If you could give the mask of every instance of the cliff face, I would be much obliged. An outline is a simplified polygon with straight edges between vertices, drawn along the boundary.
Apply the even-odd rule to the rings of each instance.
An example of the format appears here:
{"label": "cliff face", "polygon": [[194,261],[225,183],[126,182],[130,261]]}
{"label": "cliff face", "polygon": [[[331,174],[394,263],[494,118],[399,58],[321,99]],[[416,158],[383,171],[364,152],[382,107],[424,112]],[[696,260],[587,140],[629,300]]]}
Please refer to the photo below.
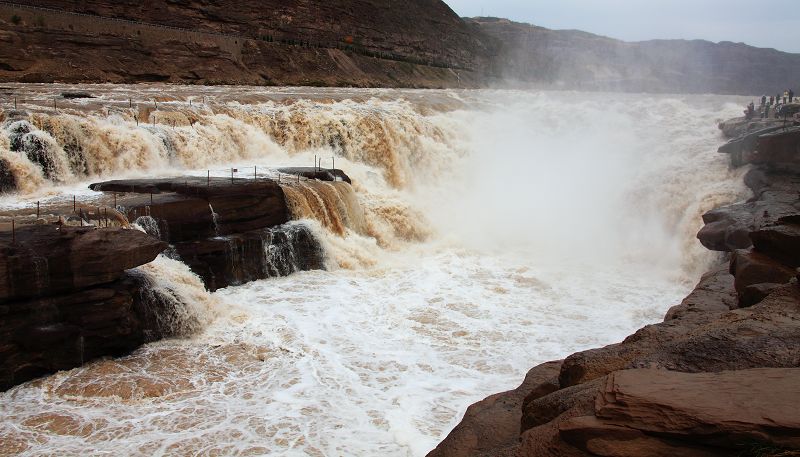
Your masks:
{"label": "cliff face", "polygon": [[240,84],[326,85],[436,87],[478,84],[480,78],[471,71],[487,66],[489,58],[483,37],[439,0],[416,0],[408,2],[365,0],[351,2],[311,0],[246,2],[241,0],[160,2],[156,3],[54,0],[38,1],[22,0],[23,6],[0,5],[0,81],[132,82],[153,81]]}
{"label": "cliff face", "polygon": [[87,0],[20,0],[14,5],[0,4],[0,81],[45,82],[160,82],[214,84],[352,86],[371,87],[481,87],[496,83],[498,79],[508,84],[595,90],[694,93],[698,92],[752,94],[772,93],[797,84],[796,76],[800,71],[800,55],[725,42],[717,44],[704,41],[662,40],[630,43],[578,31],[559,31],[493,18],[460,19],[442,0],[412,0],[404,2],[385,0],[302,0],[249,2],[242,0],[174,0],[166,2]]}
{"label": "cliff face", "polygon": [[595,90],[647,92],[702,93],[725,93],[749,95],[773,94],[800,83],[800,54],[790,54],[771,49],[757,48],[740,43],[722,42],[718,44],[700,40],[658,40],[639,42],[626,42],[575,30],[555,30],[493,18],[475,18],[468,20],[484,32],[502,42],[503,46],[495,64],[500,70],[498,76],[512,83]]}

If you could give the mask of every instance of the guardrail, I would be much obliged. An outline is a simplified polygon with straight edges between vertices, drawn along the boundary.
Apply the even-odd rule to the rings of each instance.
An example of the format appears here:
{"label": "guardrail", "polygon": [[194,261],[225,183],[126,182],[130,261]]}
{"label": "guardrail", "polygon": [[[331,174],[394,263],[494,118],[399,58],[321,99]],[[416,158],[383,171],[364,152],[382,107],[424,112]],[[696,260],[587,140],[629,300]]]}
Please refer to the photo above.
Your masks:
{"label": "guardrail", "polygon": [[310,48],[337,49],[379,59],[403,62],[433,67],[469,71],[474,70],[446,61],[399,54],[392,52],[374,50],[364,46],[344,41],[334,43],[300,38],[296,36],[288,35],[282,32],[272,31],[268,34],[257,37],[224,33],[204,30],[203,31],[140,21],[68,11],[52,8],[43,7],[0,1],[0,5],[16,8],[73,16],[77,16],[89,18],[96,20],[110,21],[132,25],[179,31],[185,33],[224,37],[234,39],[273,43],[277,45],[296,46]]}

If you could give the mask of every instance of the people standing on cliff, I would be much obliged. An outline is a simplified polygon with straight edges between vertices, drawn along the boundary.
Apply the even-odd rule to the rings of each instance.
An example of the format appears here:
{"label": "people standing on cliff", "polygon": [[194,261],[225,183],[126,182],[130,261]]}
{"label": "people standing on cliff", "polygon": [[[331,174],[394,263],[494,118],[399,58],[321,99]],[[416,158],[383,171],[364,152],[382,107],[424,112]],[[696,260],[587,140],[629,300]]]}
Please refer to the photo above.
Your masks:
{"label": "people standing on cliff", "polygon": [[747,120],[753,119],[755,112],[755,108],[754,102],[751,101],[750,103],[745,111],[745,116]]}
{"label": "people standing on cliff", "polygon": [[762,95],[761,102],[761,107],[764,107],[766,105],[766,101],[767,101],[766,95]]}
{"label": "people standing on cliff", "polygon": [[775,102],[775,98],[772,96],[770,96],[769,103],[771,105],[773,105]]}
{"label": "people standing on cliff", "polygon": [[769,118],[770,109],[772,104],[770,103],[768,103],[765,107],[764,114],[764,118]]}
{"label": "people standing on cliff", "polygon": [[784,91],[783,103],[786,104],[788,100],[789,94],[789,93],[788,89]]}
{"label": "people standing on cliff", "polygon": [[793,89],[789,89],[788,94],[789,99],[789,103],[791,103],[793,102],[794,94]]}

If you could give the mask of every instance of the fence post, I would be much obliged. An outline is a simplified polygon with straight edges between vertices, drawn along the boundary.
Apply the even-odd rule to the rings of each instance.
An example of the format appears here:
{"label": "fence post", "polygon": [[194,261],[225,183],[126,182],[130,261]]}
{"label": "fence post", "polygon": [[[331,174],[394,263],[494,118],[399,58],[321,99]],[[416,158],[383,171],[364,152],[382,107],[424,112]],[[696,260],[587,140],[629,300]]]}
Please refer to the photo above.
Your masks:
{"label": "fence post", "polygon": [[210,170],[207,170],[207,187],[210,187]]}
{"label": "fence post", "polygon": [[234,180],[234,168],[231,168],[231,184],[233,184]]}
{"label": "fence post", "polygon": [[40,216],[40,203],[41,202],[37,201],[37,220]]}
{"label": "fence post", "polygon": [[73,212],[75,212],[77,211],[76,206],[76,197],[77,196],[73,195]]}
{"label": "fence post", "polygon": [[14,97],[14,109],[17,110],[17,99],[18,98]]}
{"label": "fence post", "polygon": [[117,206],[117,193],[115,192],[113,193],[114,203],[114,207],[116,210]]}
{"label": "fence post", "polygon": [[14,244],[16,243],[15,230],[15,221],[16,220],[12,219],[12,244]]}
{"label": "fence post", "polygon": [[55,98],[54,97],[53,102],[54,110],[57,110],[57,99]]}
{"label": "fence post", "polygon": [[257,166],[254,166],[254,180],[257,180]]}

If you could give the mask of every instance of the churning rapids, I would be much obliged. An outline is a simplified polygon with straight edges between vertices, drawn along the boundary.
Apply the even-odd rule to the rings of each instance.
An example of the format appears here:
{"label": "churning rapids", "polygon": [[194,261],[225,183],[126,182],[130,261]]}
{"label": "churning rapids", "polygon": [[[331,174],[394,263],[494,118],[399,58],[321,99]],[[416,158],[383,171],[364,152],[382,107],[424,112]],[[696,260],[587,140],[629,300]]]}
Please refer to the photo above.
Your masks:
{"label": "churning rapids", "polygon": [[[689,291],[713,257],[694,240],[704,210],[745,197],[740,179],[715,150],[722,141],[714,121],[738,115],[738,100],[711,96],[666,96],[540,92],[94,86],[77,88],[99,96],[52,105],[53,95],[72,88],[49,85],[11,85],[31,113],[26,120],[2,123],[0,156],[19,190],[0,197],[2,209],[29,207],[36,202],[95,198],[86,183],[112,177],[226,174],[233,168],[311,165],[316,155],[352,176],[356,205],[326,209],[295,204],[294,215],[312,228],[325,247],[328,268],[232,287],[209,294],[181,262],[163,257],[141,269],[186,303],[187,315],[200,329],[188,337],[149,344],[128,357],[98,361],[13,388],[0,395],[0,454],[45,455],[423,455],[450,431],[470,404],[492,393],[516,387],[529,367],[577,351],[618,341],[639,327],[658,320]],[[338,214],[353,206],[360,206],[364,214]],[[14,149],[33,147],[37,154],[21,154]]]}

